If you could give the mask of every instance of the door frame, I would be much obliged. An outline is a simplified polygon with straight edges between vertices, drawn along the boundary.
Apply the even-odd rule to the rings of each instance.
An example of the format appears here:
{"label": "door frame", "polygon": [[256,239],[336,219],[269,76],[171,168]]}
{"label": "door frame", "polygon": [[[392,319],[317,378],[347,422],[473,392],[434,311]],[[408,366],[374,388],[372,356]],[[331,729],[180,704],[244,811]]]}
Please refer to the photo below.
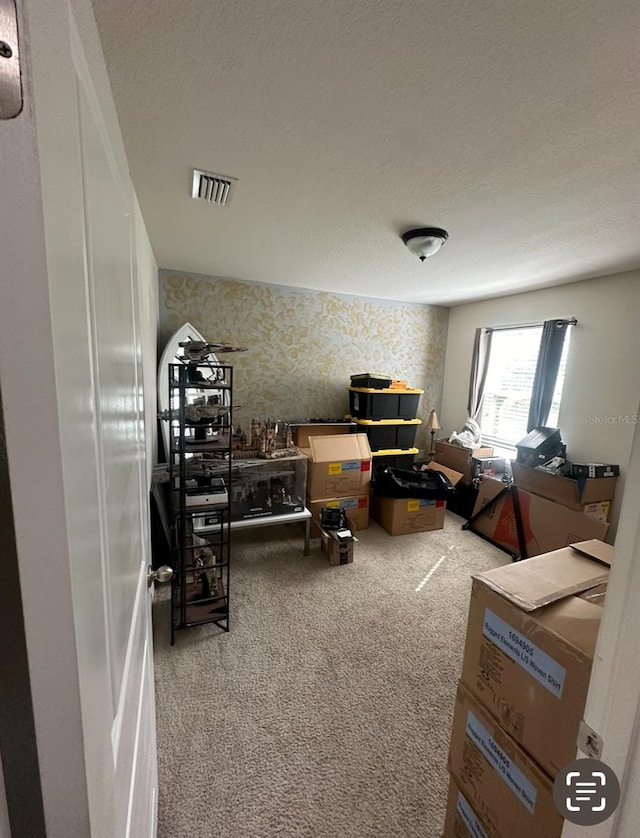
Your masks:
{"label": "door frame", "polygon": [[[637,423],[625,483],[625,489],[614,553],[614,560],[611,568],[584,716],[586,723],[601,736],[604,742],[601,759],[615,771],[621,782],[622,796],[618,810],[613,817],[598,826],[589,828],[589,838],[635,838],[640,820],[640,799],[635,792],[640,772],[640,742],[638,734],[640,723],[640,658],[637,653],[640,635],[640,538],[640,433]],[[584,838],[584,828],[566,823],[562,838]],[[633,422],[639,422],[640,406]]]}

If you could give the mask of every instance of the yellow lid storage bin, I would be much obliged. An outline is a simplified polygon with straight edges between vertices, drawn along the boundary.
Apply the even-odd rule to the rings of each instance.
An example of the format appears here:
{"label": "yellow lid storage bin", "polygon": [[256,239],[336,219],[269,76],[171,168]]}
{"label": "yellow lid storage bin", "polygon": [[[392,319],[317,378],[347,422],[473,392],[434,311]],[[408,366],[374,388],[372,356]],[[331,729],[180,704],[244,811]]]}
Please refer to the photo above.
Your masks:
{"label": "yellow lid storage bin", "polygon": [[420,389],[381,389],[349,387],[349,413],[356,419],[367,419],[372,420],[395,419],[411,420],[416,418],[420,397],[424,391]]}
{"label": "yellow lid storage bin", "polygon": [[398,449],[388,449],[372,452],[372,466],[374,471],[381,466],[390,466],[396,468],[409,469],[413,466],[415,455],[419,453],[418,448],[411,448],[406,450]]}

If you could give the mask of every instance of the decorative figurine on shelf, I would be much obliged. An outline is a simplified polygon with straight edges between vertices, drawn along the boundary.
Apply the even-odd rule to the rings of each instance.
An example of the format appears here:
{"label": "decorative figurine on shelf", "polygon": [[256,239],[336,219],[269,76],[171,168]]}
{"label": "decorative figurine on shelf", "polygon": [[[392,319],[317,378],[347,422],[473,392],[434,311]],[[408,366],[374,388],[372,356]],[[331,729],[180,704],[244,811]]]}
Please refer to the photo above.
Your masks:
{"label": "decorative figurine on shelf", "polygon": [[276,420],[268,419],[263,421],[255,417],[251,421],[250,430],[248,435],[238,426],[233,433],[233,458],[238,459],[248,459],[252,457],[267,459],[289,456],[297,450],[293,440],[293,434],[290,425],[282,420]]}
{"label": "decorative figurine on shelf", "polygon": [[192,340],[188,340],[179,343],[179,346],[183,349],[184,357],[190,364],[202,363],[211,355],[232,352],[240,352],[247,351],[247,347],[233,347],[224,343],[213,343],[204,341]]}
{"label": "decorative figurine on shelf", "polygon": [[193,535],[193,543],[195,548],[193,562],[196,569],[200,569],[215,564],[215,555],[214,551],[208,542],[204,539],[194,534]]}
{"label": "decorative figurine on shelf", "polygon": [[267,454],[272,454],[276,449],[276,423],[270,422],[266,424],[264,431],[266,444],[265,446]]}
{"label": "decorative figurine on shelf", "polygon": [[198,581],[201,587],[199,597],[203,599],[211,597],[211,590],[209,580],[206,572],[204,570],[198,577]]}
{"label": "decorative figurine on shelf", "polygon": [[257,418],[253,418],[251,422],[250,435],[250,446],[251,450],[259,450],[261,431],[261,423]]}

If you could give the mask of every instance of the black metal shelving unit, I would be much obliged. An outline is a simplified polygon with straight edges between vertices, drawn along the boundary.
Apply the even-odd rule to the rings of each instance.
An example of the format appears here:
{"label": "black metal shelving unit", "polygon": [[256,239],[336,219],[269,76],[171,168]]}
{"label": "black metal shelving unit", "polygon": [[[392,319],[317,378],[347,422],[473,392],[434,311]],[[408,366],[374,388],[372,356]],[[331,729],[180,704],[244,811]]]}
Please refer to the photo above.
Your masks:
{"label": "black metal shelving unit", "polygon": [[[229,602],[231,547],[230,509],[232,465],[232,410],[233,366],[204,361],[169,364],[169,410],[167,419],[170,429],[169,471],[172,515],[172,545],[174,560],[174,572],[171,589],[171,646],[175,641],[176,630],[213,623],[225,632],[229,631]],[[194,518],[204,514],[219,522],[203,535],[197,535],[193,529]],[[210,498],[220,496],[211,483],[220,477],[221,462],[228,467],[223,470],[227,498],[212,504]]]}

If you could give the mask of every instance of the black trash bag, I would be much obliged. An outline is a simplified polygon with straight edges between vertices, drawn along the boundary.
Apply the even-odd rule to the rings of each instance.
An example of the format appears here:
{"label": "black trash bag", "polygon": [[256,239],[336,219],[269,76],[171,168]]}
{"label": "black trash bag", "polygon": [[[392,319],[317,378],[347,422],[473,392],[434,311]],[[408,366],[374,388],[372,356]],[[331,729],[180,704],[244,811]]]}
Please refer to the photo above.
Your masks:
{"label": "black trash bag", "polygon": [[437,500],[449,500],[455,493],[455,487],[446,475],[441,472],[430,469],[423,471],[417,471],[394,468],[390,466],[383,466],[375,470],[372,485],[372,490],[374,494],[381,497],[398,498],[419,498]]}

